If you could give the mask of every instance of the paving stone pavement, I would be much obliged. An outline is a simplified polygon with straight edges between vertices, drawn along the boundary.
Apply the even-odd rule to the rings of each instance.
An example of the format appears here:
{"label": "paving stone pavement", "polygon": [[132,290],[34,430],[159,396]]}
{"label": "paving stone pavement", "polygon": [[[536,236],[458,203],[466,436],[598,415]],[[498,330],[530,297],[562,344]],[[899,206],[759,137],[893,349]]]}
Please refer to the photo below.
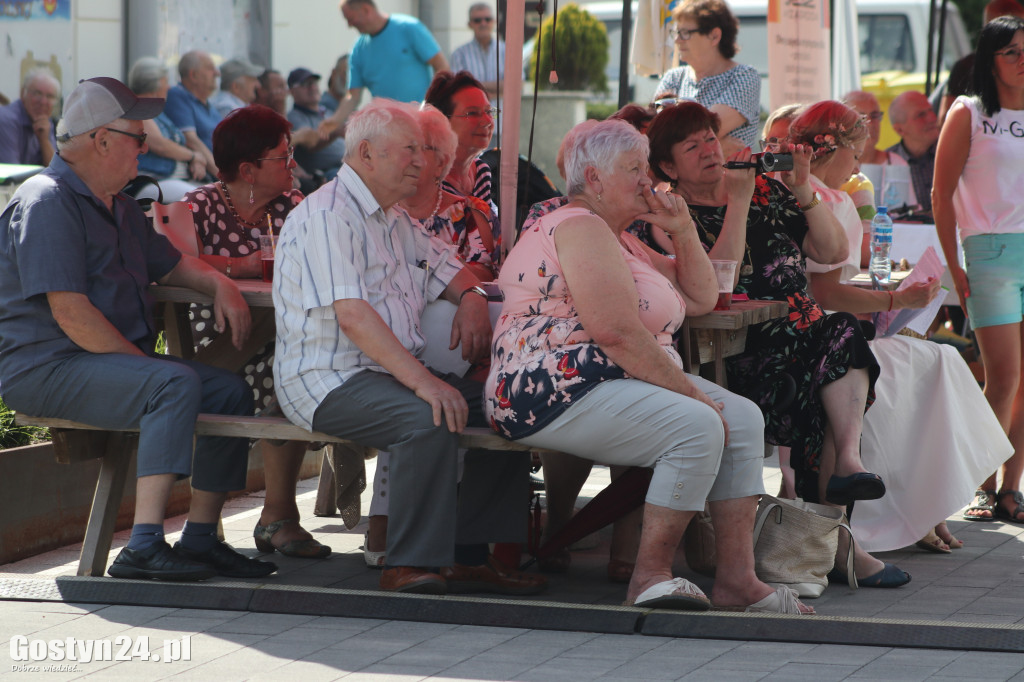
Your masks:
{"label": "paving stone pavement", "polygon": [[[947,556],[911,548],[878,556],[911,572],[914,581],[897,590],[830,588],[814,602],[819,618],[789,617],[767,621],[753,616],[691,616],[682,637],[545,628],[558,626],[511,627],[388,619],[373,610],[344,616],[228,610],[75,602],[51,596],[74,582],[78,545],[0,567],[0,681],[38,675],[55,680],[285,680],[559,680],[881,680],[1024,680],[1024,611],[1021,526],[997,523],[965,523],[951,516],[950,526],[966,547]],[[254,604],[261,593],[287,588],[315,598],[344,590],[343,595],[376,597],[376,572],[364,569],[360,548],[366,521],[348,531],[338,518],[312,516],[316,480],[301,482],[299,499],[305,527],[336,550],[329,560],[305,561],[276,556],[280,575],[261,581],[209,581],[202,589],[219,593],[250,589]],[[625,589],[604,579],[608,536],[604,531],[592,549],[575,551],[569,574],[552,576],[549,590],[535,602],[537,608],[584,603],[596,613],[617,615]],[[229,501],[224,524],[228,542],[255,556],[251,536],[263,499],[256,493]],[[469,605],[498,612],[521,601],[441,598],[432,605],[441,620],[458,620],[459,608]],[[583,494],[592,496],[607,483],[607,470],[596,467]],[[778,472],[767,460],[766,489],[778,489]],[[868,646],[840,643],[881,639],[894,632],[894,640]],[[166,524],[172,541],[184,522],[179,516]],[[679,572],[709,590],[710,580],[690,575],[682,564]],[[888,646],[922,633],[914,647]],[[114,580],[88,579],[88,585],[117,586]],[[69,638],[76,647],[73,661],[66,656]],[[111,558],[128,537],[119,533]],[[650,627],[657,620],[653,614],[639,621]],[[86,646],[92,646],[92,660],[85,660]]]}

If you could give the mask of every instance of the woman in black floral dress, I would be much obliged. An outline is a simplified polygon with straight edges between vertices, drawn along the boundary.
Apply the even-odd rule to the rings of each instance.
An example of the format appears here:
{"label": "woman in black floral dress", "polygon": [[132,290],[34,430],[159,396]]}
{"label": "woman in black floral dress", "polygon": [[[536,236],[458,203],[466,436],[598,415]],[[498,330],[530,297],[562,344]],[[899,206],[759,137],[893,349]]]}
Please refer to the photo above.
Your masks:
{"label": "woman in black floral dress", "polygon": [[[766,438],[772,443],[791,446],[798,492],[806,500],[848,504],[856,499],[875,499],[885,493],[882,479],[864,469],[859,452],[861,425],[879,370],[859,322],[850,314],[826,314],[808,293],[805,254],[820,262],[837,262],[846,257],[847,243],[843,230],[826,207],[817,208],[818,200],[808,183],[811,148],[794,148],[795,171],[785,174],[788,186],[748,169],[726,171],[717,137],[718,117],[697,103],[687,102],[662,110],[649,128],[652,170],[685,198],[704,244],[714,258],[740,260],[735,291],[755,299],[785,300],[789,305],[789,316],[750,328],[744,353],[726,362],[730,389],[760,403],[766,419]],[[780,384],[765,383],[784,372],[794,379],[797,396],[784,409],[776,409]],[[748,148],[729,158],[734,161],[751,159]]]}

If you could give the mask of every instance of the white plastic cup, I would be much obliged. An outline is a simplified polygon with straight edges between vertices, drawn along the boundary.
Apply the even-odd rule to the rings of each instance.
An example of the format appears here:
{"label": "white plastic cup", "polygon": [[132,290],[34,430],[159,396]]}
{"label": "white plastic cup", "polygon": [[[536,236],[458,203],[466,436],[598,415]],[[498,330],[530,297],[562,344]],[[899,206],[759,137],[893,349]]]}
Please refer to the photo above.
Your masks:
{"label": "white plastic cup", "polygon": [[731,310],[732,294],[736,267],[738,262],[735,260],[710,260],[714,268],[718,286],[718,300],[714,309],[717,310]]}

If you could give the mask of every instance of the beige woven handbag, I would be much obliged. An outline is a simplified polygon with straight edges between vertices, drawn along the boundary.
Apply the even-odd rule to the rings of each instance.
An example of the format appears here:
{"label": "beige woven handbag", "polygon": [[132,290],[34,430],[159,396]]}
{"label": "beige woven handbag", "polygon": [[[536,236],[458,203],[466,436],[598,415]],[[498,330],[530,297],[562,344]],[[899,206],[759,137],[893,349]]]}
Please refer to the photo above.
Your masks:
{"label": "beige woven handbag", "polygon": [[[828,583],[827,575],[833,569],[841,529],[850,534],[850,528],[843,510],[835,507],[762,495],[758,508],[753,536],[755,565],[755,571],[759,579],[769,584],[784,584],[797,591],[801,598],[813,598],[821,595]],[[856,588],[857,584],[853,568],[853,539],[851,534],[846,570],[850,586]]]}

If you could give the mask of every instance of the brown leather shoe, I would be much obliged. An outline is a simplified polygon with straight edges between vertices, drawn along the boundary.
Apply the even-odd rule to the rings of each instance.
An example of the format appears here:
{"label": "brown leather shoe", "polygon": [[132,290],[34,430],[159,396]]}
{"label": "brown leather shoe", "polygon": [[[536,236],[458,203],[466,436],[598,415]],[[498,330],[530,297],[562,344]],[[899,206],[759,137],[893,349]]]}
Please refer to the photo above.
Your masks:
{"label": "brown leather shoe", "polygon": [[529,595],[536,594],[547,588],[547,578],[537,574],[527,573],[506,567],[491,555],[485,565],[471,566],[456,564],[441,569],[441,576],[447,581],[449,593],[459,593],[480,592],[513,595]]}
{"label": "brown leather shoe", "polygon": [[379,585],[382,590],[410,593],[444,595],[447,591],[446,580],[436,573],[421,568],[404,566],[387,568],[383,570],[380,578]]}

